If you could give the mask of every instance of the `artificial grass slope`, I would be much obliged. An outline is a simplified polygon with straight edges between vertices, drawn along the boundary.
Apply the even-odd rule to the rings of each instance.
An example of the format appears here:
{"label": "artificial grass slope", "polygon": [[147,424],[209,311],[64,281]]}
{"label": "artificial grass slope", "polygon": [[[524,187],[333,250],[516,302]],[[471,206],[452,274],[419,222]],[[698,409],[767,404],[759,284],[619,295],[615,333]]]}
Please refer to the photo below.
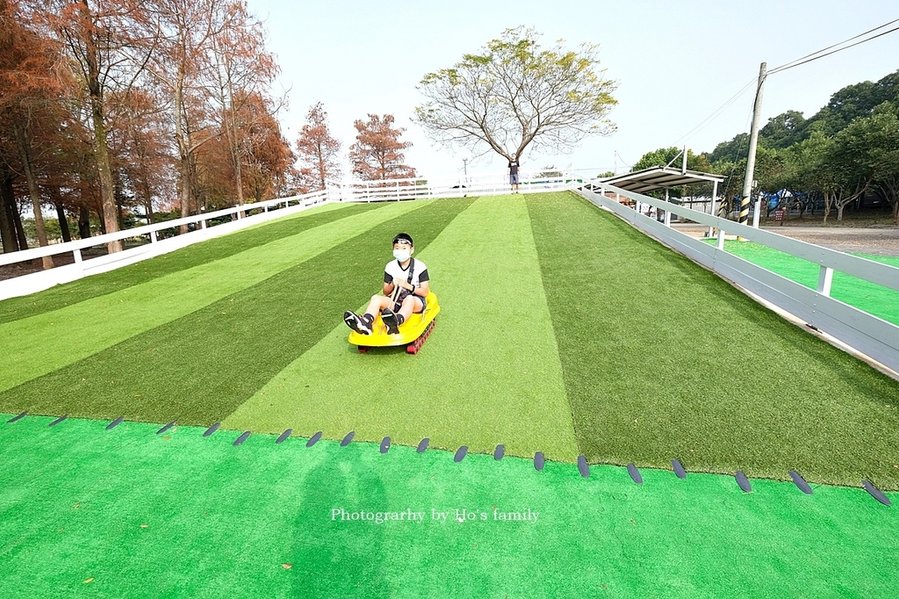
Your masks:
{"label": "artificial grass slope", "polygon": [[424,248],[471,200],[409,203],[404,214],[371,227],[301,263],[285,269],[252,286],[222,298],[206,306],[44,376],[0,393],[0,405],[11,411],[26,409],[35,413],[114,417],[124,414],[128,419],[164,422],[175,419],[183,423],[207,424],[224,418],[286,366],[329,332],[341,319],[344,305],[353,305],[371,289],[371,281],[358,278],[357,272],[377,272],[383,265],[382,254],[395,233],[405,227],[418,231],[417,243]]}
{"label": "artificial grass slope", "polygon": [[[159,437],[154,426],[127,422],[107,432],[105,422],[70,420],[48,429],[49,418],[29,417],[9,425],[2,415],[0,437],[0,576],[7,597],[177,597],[264,596],[468,597],[701,596],[889,596],[895,589],[899,567],[899,511],[878,504],[860,489],[818,487],[807,497],[789,483],[755,480],[753,494],[742,494],[732,477],[693,474],[680,481],[669,471],[643,470],[644,485],[634,485],[621,467],[594,467],[588,479],[581,478],[573,465],[548,462],[543,472],[536,472],[529,460],[472,455],[455,464],[452,453],[395,446],[385,455],[373,444],[353,443],[345,448],[324,439],[312,447],[294,437],[277,446],[273,436],[253,435],[239,448],[231,445],[238,433],[220,431],[205,439],[201,428],[178,427]],[[333,508],[356,512],[424,512],[423,523],[331,520]],[[540,512],[536,522],[493,520],[493,510]],[[434,521],[430,512],[459,509],[478,514],[474,521]]]}
{"label": "artificial grass slope", "polygon": [[615,217],[568,193],[527,199],[540,261],[556,335],[579,445],[591,461],[666,467],[672,458],[679,458],[690,468],[722,473],[742,469],[751,475],[784,479],[789,469],[796,469],[810,480],[857,486],[866,477],[885,487],[899,489],[899,384],[766,310],[716,276],[646,237]]}
{"label": "artificial grass slope", "polygon": [[[899,326],[899,292],[840,272],[835,272],[832,283],[831,297],[869,313]],[[733,241],[725,241],[726,251],[812,289],[817,288],[820,265],[790,255],[757,243]],[[899,267],[899,257],[878,256],[865,254],[860,257]]]}
{"label": "artificial grass slope", "polygon": [[[229,428],[277,432],[289,427],[310,434],[321,429],[328,438],[340,439],[352,429],[360,440],[379,441],[387,434],[396,442],[416,445],[426,436],[433,446],[454,449],[466,444],[471,451],[490,452],[501,443],[510,455],[532,456],[541,450],[550,458],[574,461],[577,451],[555,341],[527,211],[521,196],[483,197],[456,218],[426,247],[415,254],[426,263],[442,309],[435,330],[418,355],[409,357],[399,348],[361,354],[346,341],[349,330],[337,320],[328,334],[279,373],[223,422]],[[366,283],[365,289],[374,291],[379,285],[383,264],[391,258],[386,247],[377,251],[377,268],[354,271],[351,276]],[[341,307],[355,308],[371,294],[361,293]],[[417,241],[416,229],[406,228]]]}
{"label": "artificial grass slope", "polygon": [[359,204],[351,205],[327,204],[295,215],[242,230],[233,234],[211,239],[153,259],[140,262],[106,273],[89,277],[51,288],[40,293],[0,301],[0,324],[52,311],[170,274],[198,266],[248,250],[354,214],[367,212],[379,204]]}
{"label": "artificial grass slope", "polygon": [[[182,259],[179,252],[146,261],[148,265],[160,260],[164,263],[159,267],[148,266],[143,271],[149,278],[141,283],[141,272],[120,276],[114,271],[89,278],[94,291],[103,289],[109,280],[112,287],[129,283],[117,291],[96,296],[72,305],[0,325],[0,353],[8,357],[0,374],[0,390],[4,390],[77,361],[150,329],[168,323],[307,260],[375,224],[414,209],[407,204],[389,206],[377,211],[366,210],[328,211],[317,217],[290,220],[296,233],[282,238],[259,237],[255,231],[235,234],[229,237],[237,247],[244,248],[240,253],[226,252],[227,257],[215,260],[206,250],[191,251],[195,246],[184,249],[188,256]],[[246,245],[253,240],[268,242],[256,247]],[[285,232],[280,223],[271,223],[278,231]],[[209,258],[208,262],[196,263],[200,258]],[[54,290],[49,290],[52,297],[60,297]],[[178,264],[185,266],[184,270],[175,270]]]}

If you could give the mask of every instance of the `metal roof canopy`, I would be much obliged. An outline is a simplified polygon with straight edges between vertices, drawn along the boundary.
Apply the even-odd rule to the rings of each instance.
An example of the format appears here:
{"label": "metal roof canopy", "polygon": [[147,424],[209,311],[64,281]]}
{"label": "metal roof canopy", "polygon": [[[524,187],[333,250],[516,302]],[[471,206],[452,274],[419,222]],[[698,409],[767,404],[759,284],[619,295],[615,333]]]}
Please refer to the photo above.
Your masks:
{"label": "metal roof canopy", "polygon": [[726,177],[709,173],[665,167],[652,167],[650,168],[602,179],[601,181],[628,191],[645,194],[652,191],[685,185],[701,183],[722,183]]}

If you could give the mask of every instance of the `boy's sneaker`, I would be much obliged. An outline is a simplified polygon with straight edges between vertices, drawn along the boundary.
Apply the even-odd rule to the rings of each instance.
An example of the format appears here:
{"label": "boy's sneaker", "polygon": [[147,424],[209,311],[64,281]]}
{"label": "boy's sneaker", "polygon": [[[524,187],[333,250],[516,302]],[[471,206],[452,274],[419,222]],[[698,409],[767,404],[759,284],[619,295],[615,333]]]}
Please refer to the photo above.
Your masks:
{"label": "boy's sneaker", "polygon": [[372,331],[371,327],[367,322],[352,311],[346,311],[344,314],[344,321],[349,327],[358,333],[365,335],[371,335]]}
{"label": "boy's sneaker", "polygon": [[381,313],[382,320],[386,326],[388,334],[399,334],[399,321],[396,313],[389,309],[384,309]]}

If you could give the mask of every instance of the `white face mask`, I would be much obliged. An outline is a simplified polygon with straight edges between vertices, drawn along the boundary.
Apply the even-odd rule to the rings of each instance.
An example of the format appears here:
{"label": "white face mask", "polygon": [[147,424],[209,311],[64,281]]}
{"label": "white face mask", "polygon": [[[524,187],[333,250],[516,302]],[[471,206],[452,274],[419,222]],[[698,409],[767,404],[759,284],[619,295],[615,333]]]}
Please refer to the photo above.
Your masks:
{"label": "white face mask", "polygon": [[404,262],[410,259],[412,251],[408,249],[393,249],[393,255],[399,262]]}

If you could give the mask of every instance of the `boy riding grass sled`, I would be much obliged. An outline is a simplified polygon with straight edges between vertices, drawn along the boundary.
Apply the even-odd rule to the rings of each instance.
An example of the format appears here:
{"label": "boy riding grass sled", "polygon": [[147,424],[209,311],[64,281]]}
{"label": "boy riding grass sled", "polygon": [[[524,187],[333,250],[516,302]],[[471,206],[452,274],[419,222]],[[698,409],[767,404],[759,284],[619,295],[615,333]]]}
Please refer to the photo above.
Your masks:
{"label": "boy riding grass sled", "polygon": [[382,294],[373,295],[365,311],[361,316],[349,310],[344,313],[344,320],[350,328],[363,335],[371,335],[373,321],[379,313],[390,334],[397,334],[401,325],[414,313],[422,313],[426,308],[426,298],[430,290],[427,266],[422,261],[412,258],[414,247],[412,237],[405,233],[398,233],[393,240],[393,254],[395,259],[385,266]]}

